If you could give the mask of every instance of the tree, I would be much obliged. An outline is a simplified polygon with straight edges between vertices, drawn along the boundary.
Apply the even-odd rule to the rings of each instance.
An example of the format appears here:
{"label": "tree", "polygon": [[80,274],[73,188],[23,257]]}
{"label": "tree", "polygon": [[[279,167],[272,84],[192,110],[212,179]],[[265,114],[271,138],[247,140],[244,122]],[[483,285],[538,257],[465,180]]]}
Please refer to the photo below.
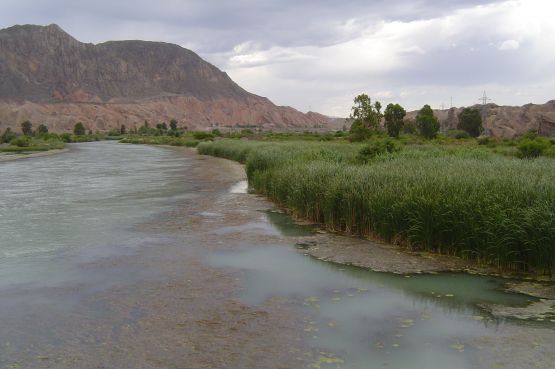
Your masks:
{"label": "tree", "polygon": [[84,126],[81,122],[79,122],[75,124],[74,129],[74,135],[79,136],[85,135],[86,131],[86,130]]}
{"label": "tree", "polygon": [[439,122],[433,111],[429,105],[424,105],[422,109],[418,113],[416,117],[416,125],[420,132],[425,138],[430,139],[435,138],[440,128]]}
{"label": "tree", "polygon": [[22,133],[26,136],[32,136],[33,133],[32,128],[32,123],[28,120],[21,123],[21,127]]}
{"label": "tree", "polygon": [[469,133],[473,137],[478,137],[481,133],[483,129],[482,124],[482,118],[479,110],[475,108],[464,108],[458,117],[459,121],[458,122],[457,128],[465,131]]}
{"label": "tree", "polygon": [[48,133],[48,129],[46,125],[42,124],[40,124],[37,129],[37,130],[36,134],[40,136]]}
{"label": "tree", "polygon": [[0,143],[9,143],[18,136],[12,131],[10,127],[8,127],[0,137]]}
{"label": "tree", "polygon": [[126,133],[126,127],[123,123],[120,128],[120,134],[125,135]]}
{"label": "tree", "polygon": [[170,120],[170,128],[172,131],[176,131],[177,129],[177,121],[175,119],[171,119],[173,120]]}
{"label": "tree", "polygon": [[398,137],[403,127],[404,122],[403,120],[406,114],[406,112],[404,108],[398,104],[393,104],[389,103],[384,112],[385,122],[385,126],[390,137]]}
{"label": "tree", "polygon": [[354,102],[349,119],[351,123],[351,127],[350,131],[352,140],[360,141],[369,137],[373,131],[377,129],[382,118],[381,109],[381,105],[377,100],[373,105],[370,98],[365,94],[361,94],[355,97]]}

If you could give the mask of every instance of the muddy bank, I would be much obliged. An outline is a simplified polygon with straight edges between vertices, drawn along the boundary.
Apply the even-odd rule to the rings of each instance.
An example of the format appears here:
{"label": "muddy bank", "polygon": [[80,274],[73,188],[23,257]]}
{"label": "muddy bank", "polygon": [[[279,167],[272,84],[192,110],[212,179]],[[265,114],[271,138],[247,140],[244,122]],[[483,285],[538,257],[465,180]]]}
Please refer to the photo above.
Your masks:
{"label": "muddy bank", "polygon": [[57,154],[62,153],[68,151],[68,149],[57,149],[51,150],[38,152],[18,153],[5,153],[0,152],[0,162],[10,161],[20,159],[40,157],[48,156]]}

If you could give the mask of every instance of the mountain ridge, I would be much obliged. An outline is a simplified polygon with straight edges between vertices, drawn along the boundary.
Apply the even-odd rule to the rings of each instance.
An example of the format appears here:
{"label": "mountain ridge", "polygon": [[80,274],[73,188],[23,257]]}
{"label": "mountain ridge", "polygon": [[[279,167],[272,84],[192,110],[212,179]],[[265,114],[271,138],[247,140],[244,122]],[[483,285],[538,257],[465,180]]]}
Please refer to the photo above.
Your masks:
{"label": "mountain ridge", "polygon": [[[16,127],[21,119],[40,121],[60,130],[68,130],[77,121],[82,121],[91,129],[109,129],[124,124],[132,126],[150,118],[160,122],[175,119],[192,128],[200,128],[217,125],[251,124],[279,128],[321,127],[327,125],[327,118],[319,114],[304,114],[292,108],[276,106],[269,99],[248,92],[232,80],[228,75],[193,52],[178,45],[163,42],[135,40],[109,41],[97,44],[85,43],[78,41],[55,24],[46,26],[18,25],[0,30],[0,125]],[[91,104],[103,112],[101,119],[91,113]]]}

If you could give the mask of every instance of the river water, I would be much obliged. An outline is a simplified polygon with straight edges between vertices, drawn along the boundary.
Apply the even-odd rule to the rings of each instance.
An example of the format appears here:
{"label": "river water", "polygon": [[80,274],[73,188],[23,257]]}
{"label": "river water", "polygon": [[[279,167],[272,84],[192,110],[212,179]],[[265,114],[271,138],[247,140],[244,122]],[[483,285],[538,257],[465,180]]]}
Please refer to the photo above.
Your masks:
{"label": "river water", "polygon": [[[163,345],[152,354],[160,359],[135,356],[131,347],[122,358],[118,356],[118,344],[136,347],[137,336],[164,343],[169,341],[159,320],[147,324],[148,318],[160,314],[138,296],[122,317],[112,302],[129,298],[125,288],[142,292],[154,282],[168,284],[167,264],[180,262],[171,272],[173,280],[195,281],[184,275],[198,264],[186,264],[199,254],[204,268],[241,273],[241,287],[226,292],[246,306],[261,307],[276,298],[285,299],[300,316],[306,317],[305,326],[297,327],[302,339],[289,353],[293,360],[313,368],[450,368],[455,369],[487,367],[479,359],[485,337],[495,340],[514,330],[530,329],[553,333],[550,326],[500,319],[491,316],[480,306],[487,305],[523,306],[537,299],[499,291],[503,279],[461,274],[397,275],[326,263],[307,256],[295,248],[295,237],[310,234],[311,230],[294,225],[288,217],[278,213],[214,204],[220,201],[240,201],[253,195],[244,194],[244,184],[239,183],[217,195],[211,194],[205,183],[196,182],[191,173],[207,164],[174,150],[159,147],[124,145],[105,142],[72,145],[69,152],[51,156],[0,163],[0,367],[27,368],[97,368],[100,356],[107,355],[113,368],[216,367],[203,361],[193,364],[183,347],[171,352]],[[173,219],[163,217],[180,207],[200,201],[201,195],[211,206],[210,211],[184,213],[178,218],[184,223],[169,230],[143,226],[154,219],[166,225]],[[194,302],[187,308],[166,298],[173,314],[165,315],[167,320],[175,319],[184,308],[196,323]],[[242,223],[227,224],[221,220],[225,211],[256,215]],[[199,286],[195,301],[200,304],[202,295],[217,294],[214,285]],[[497,368],[511,367],[511,352],[492,361]],[[243,360],[227,362],[226,367],[252,367]],[[264,354],[245,351],[239,346],[235,355],[259,356]],[[229,346],[234,344],[234,332],[228,333]],[[209,348],[213,357],[218,355],[218,346]],[[172,364],[161,364],[165,355],[171,358]],[[66,347],[72,347],[72,353],[63,352]],[[254,234],[257,241],[248,240]]]}

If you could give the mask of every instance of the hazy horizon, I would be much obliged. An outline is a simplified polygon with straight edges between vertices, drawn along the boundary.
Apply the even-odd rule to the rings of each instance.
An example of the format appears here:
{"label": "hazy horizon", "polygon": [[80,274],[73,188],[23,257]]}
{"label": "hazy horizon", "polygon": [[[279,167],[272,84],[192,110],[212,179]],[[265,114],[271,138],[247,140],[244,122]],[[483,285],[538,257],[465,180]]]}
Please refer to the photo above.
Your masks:
{"label": "hazy horizon", "polygon": [[22,1],[1,0],[4,10],[0,16],[0,29],[17,24],[57,24],[80,41],[96,43],[112,40],[137,39],[175,43],[190,49],[229,74],[234,81],[249,91],[269,98],[278,105],[290,105],[302,111],[310,110],[334,116],[348,116],[353,97],[363,91],[383,103],[398,102],[411,111],[429,103],[434,108],[449,107],[453,98],[453,106],[475,105],[485,89],[493,102],[499,105],[522,105],[528,103],[544,103],[555,98],[555,77],[550,73],[555,57],[555,26],[549,18],[555,13],[555,3],[544,0],[518,1],[488,1],[482,0],[460,1],[349,1],[344,3],[307,1],[300,3],[272,0],[263,3],[249,0],[231,3],[221,1],[211,2],[162,0],[154,4],[146,1],[122,1],[116,4],[101,0],[93,4],[72,2],[66,0]]}

